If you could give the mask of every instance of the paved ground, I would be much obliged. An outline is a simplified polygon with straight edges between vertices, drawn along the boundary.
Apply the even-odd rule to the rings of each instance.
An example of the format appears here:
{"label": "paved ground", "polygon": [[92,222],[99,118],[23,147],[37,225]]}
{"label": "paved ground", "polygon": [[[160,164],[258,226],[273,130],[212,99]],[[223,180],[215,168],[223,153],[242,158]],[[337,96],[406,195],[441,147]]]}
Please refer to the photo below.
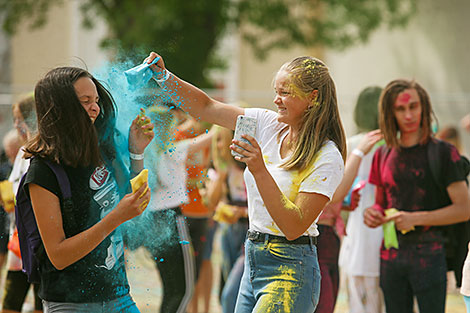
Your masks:
{"label": "paved ground", "polygon": [[[159,277],[153,263],[148,256],[146,251],[139,249],[129,255],[128,277],[130,282],[132,295],[142,313],[158,312],[161,296],[161,285]],[[461,296],[453,286],[453,281],[449,281],[449,289],[446,308],[446,313],[465,313],[465,306]],[[346,291],[341,288],[335,312],[336,313],[348,313],[348,308]],[[217,299],[217,287],[215,283],[212,293],[211,307],[209,312],[204,312],[200,311],[197,313],[222,313],[221,309]],[[214,274],[218,272],[218,267],[220,263],[220,251],[215,247],[212,258],[214,270]],[[214,283],[218,281],[218,276],[214,275]]]}
{"label": "paved ground", "polygon": [[[138,306],[142,313],[153,313],[158,312],[162,294],[160,278],[151,260],[146,251],[142,249],[138,249],[128,255],[128,276],[131,287],[131,293]],[[465,306],[462,298],[456,289],[451,287],[453,282],[449,282],[450,286],[447,299],[446,313],[465,313]],[[346,290],[340,289],[335,313],[348,313],[348,308]],[[200,311],[197,313],[221,313],[222,311],[217,299],[217,283],[215,283],[212,293],[211,307],[209,312],[204,312]],[[218,267],[220,263],[220,251],[215,247],[212,258],[214,270],[214,282],[218,282]],[[27,301],[22,312],[32,312],[32,297],[29,293]],[[3,292],[3,287],[0,291],[0,297]],[[5,277],[5,271],[1,277]],[[218,237],[216,235],[216,242]]]}

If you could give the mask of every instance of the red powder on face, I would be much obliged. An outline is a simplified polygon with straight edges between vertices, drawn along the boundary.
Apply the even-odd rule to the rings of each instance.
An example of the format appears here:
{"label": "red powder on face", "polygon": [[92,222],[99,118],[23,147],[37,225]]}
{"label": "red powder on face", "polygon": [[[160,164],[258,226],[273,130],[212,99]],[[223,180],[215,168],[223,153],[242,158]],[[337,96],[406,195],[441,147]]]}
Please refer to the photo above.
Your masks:
{"label": "red powder on face", "polygon": [[399,93],[398,100],[402,103],[408,103],[411,97],[412,96],[408,93],[404,92],[400,94]]}

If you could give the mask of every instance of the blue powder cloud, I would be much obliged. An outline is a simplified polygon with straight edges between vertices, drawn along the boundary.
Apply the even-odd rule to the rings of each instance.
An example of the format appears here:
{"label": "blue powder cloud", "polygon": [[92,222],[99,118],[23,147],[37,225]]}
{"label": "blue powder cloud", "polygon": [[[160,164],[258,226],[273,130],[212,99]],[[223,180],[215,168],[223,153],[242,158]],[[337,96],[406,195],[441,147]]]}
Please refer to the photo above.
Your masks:
{"label": "blue powder cloud", "polygon": [[[166,153],[174,149],[174,126],[171,114],[152,114],[152,107],[159,104],[171,103],[176,107],[184,108],[183,102],[176,96],[174,91],[160,88],[154,81],[150,81],[147,88],[135,88],[129,84],[123,72],[136,65],[128,61],[118,63],[108,63],[92,71],[93,75],[104,84],[113,96],[117,108],[116,127],[124,139],[116,142],[116,150],[125,162],[129,162],[128,146],[127,144],[129,128],[133,120],[140,112],[140,108],[145,108],[155,126],[155,137],[146,150],[145,155],[145,167],[149,169],[149,185],[151,189],[161,188],[155,169],[158,165],[160,153]],[[166,209],[160,221],[155,221],[152,211],[148,209],[140,216],[123,224],[120,229],[126,234],[128,247],[132,249],[142,245],[157,254],[165,250],[168,244],[179,240],[176,232],[168,224],[170,218],[174,218],[174,212]]]}

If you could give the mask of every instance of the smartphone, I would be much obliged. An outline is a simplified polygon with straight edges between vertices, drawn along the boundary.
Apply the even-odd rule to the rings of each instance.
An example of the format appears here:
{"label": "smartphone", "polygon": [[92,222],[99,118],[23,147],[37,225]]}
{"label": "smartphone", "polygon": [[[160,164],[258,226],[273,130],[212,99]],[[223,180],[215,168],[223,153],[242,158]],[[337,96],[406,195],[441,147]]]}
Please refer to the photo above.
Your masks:
{"label": "smartphone", "polygon": [[[235,141],[236,140],[243,141],[247,143],[249,143],[247,140],[241,137],[243,135],[248,135],[254,137],[255,137],[256,131],[257,122],[255,118],[249,117],[243,115],[239,115],[237,118],[234,136]],[[244,156],[232,150],[231,151],[232,156],[238,156],[242,157]]]}

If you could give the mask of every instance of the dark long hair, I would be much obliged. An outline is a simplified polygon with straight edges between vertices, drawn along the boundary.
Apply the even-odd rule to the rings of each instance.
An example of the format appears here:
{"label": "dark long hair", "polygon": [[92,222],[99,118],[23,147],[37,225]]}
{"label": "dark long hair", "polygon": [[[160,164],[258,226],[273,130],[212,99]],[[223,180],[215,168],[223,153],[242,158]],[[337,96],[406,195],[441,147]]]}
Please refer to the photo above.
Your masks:
{"label": "dark long hair", "polygon": [[386,144],[391,147],[400,148],[398,136],[399,127],[394,114],[394,105],[399,94],[407,89],[414,89],[417,91],[420,101],[422,110],[421,123],[421,135],[419,141],[420,144],[424,144],[428,142],[432,135],[432,130],[431,125],[434,114],[429,96],[423,87],[414,80],[398,79],[389,83],[382,92],[379,102],[379,125],[384,137]]}
{"label": "dark long hair", "polygon": [[[73,67],[60,67],[49,71],[35,86],[35,98],[38,123],[38,132],[27,144],[25,157],[37,156],[73,167],[82,166],[98,166],[115,158],[114,138],[115,120],[115,106],[113,98],[107,89],[86,70]],[[82,106],[75,92],[74,83],[82,77],[89,77],[96,86],[99,98],[100,113],[93,124],[86,111]]]}

